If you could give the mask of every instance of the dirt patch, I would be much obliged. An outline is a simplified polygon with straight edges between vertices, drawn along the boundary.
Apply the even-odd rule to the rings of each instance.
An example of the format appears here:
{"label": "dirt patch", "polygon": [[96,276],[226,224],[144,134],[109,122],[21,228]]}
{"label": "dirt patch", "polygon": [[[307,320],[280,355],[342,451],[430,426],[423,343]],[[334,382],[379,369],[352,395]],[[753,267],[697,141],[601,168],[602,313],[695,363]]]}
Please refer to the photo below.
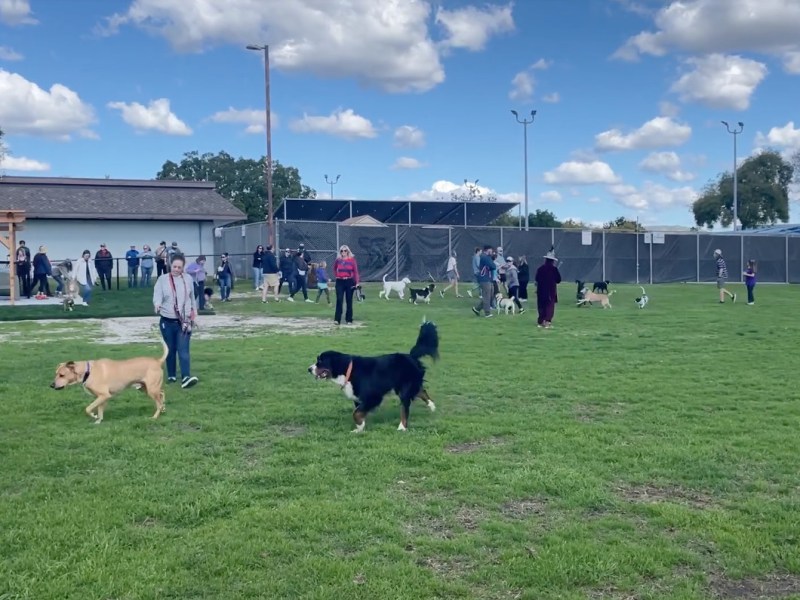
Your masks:
{"label": "dirt patch", "polygon": [[288,437],[299,437],[306,434],[307,430],[307,426],[301,425],[283,424],[276,427],[277,433],[283,436]]}
{"label": "dirt patch", "polygon": [[775,600],[800,594],[800,575],[770,575],[763,578],[749,578],[738,580],[732,580],[722,577],[713,578],[711,587],[714,598],[749,600]]}
{"label": "dirt patch", "polygon": [[437,539],[454,539],[455,533],[450,525],[445,519],[428,515],[418,514],[413,521],[404,523],[405,534],[413,537],[422,536],[431,537]]}
{"label": "dirt patch", "polygon": [[576,420],[583,422],[597,422],[601,421],[606,417],[615,417],[623,413],[625,405],[618,402],[611,404],[596,405],[584,404],[578,404],[574,406],[574,412]]}
{"label": "dirt patch", "polygon": [[485,447],[500,445],[505,443],[504,438],[493,437],[483,440],[478,440],[456,444],[445,447],[446,451],[454,454],[471,453],[476,451]]}
{"label": "dirt patch", "polygon": [[463,506],[454,515],[455,520],[467,531],[473,531],[477,529],[480,523],[486,516],[485,512],[479,508]]}
{"label": "dirt patch", "polygon": [[431,570],[441,577],[448,579],[455,579],[462,578],[473,569],[473,566],[467,558],[455,556],[446,558],[436,557],[427,557],[419,559],[416,563]]}
{"label": "dirt patch", "polygon": [[526,499],[507,502],[502,507],[501,512],[504,516],[516,519],[524,519],[534,515],[541,516],[545,514],[547,509],[545,502],[538,499]]}
{"label": "dirt patch", "polygon": [[710,495],[693,490],[689,490],[675,486],[657,486],[647,484],[636,486],[619,486],[616,491],[626,500],[633,503],[654,504],[664,502],[669,502],[687,505],[699,509],[704,509],[714,505],[714,500]]}

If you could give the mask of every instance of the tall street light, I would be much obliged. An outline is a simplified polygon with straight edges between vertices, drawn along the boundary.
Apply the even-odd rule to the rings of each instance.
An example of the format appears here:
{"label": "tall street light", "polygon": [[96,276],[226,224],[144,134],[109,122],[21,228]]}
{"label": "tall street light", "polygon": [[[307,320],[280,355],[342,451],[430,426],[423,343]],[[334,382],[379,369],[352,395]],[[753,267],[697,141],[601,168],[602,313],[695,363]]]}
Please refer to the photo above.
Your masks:
{"label": "tall street light", "polygon": [[325,179],[325,182],[329,184],[331,189],[330,197],[332,200],[334,196],[333,192],[334,186],[339,181],[340,177],[340,175],[336,175],[335,179],[329,179],[327,174],[324,175]]}
{"label": "tall street light", "polygon": [[524,183],[525,225],[525,231],[529,230],[529,219],[528,196],[528,154],[527,131],[528,125],[532,124],[536,115],[537,110],[532,110],[530,114],[530,120],[525,119],[527,118],[520,119],[517,111],[511,109],[511,112],[515,117],[518,123],[523,124],[524,136]]}
{"label": "tall street light", "polygon": [[247,50],[263,51],[264,55],[265,83],[265,95],[266,99],[265,114],[266,137],[267,151],[265,166],[265,182],[267,197],[267,211],[268,243],[274,247],[275,241],[274,222],[273,189],[272,181],[273,177],[271,137],[271,109],[270,86],[270,70],[269,49],[269,45],[246,45]]}
{"label": "tall street light", "polygon": [[733,174],[733,228],[735,232],[738,228],[738,202],[737,171],[738,167],[737,162],[737,136],[742,133],[744,124],[742,122],[738,122],[738,128],[731,129],[727,121],[720,121],[733,136],[734,143],[733,144],[734,151],[733,152],[734,161]]}

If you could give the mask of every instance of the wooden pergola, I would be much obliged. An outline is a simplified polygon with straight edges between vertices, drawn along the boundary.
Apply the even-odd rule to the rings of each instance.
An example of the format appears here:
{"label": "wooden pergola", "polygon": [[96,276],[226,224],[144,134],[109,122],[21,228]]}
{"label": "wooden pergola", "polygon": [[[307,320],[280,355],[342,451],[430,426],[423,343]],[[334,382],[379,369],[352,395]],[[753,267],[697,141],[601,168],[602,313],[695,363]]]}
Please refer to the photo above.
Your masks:
{"label": "wooden pergola", "polygon": [[0,243],[8,249],[10,258],[9,263],[9,300],[12,307],[15,303],[16,293],[16,273],[15,256],[17,244],[16,237],[16,232],[22,230],[25,219],[25,211],[12,209],[0,209]]}

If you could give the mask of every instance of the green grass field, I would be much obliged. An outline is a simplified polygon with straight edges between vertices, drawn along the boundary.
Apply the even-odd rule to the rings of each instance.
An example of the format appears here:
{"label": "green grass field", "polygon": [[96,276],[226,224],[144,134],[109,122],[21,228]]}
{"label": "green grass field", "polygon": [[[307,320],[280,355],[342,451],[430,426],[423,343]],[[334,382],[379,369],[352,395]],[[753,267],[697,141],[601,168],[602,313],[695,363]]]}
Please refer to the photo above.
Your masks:
{"label": "green grass field", "polygon": [[[159,354],[159,343],[115,346],[93,343],[96,327],[90,322],[0,323],[1,395],[5,414],[0,424],[0,599],[452,599],[603,599],[800,598],[800,471],[798,465],[800,410],[793,380],[797,348],[797,288],[761,285],[755,307],[743,303],[718,305],[713,285],[647,286],[652,303],[643,311],[634,307],[635,286],[617,286],[613,310],[574,308],[574,285],[563,285],[553,331],[535,328],[535,309],[522,316],[477,319],[466,300],[435,298],[429,307],[378,300],[376,287],[355,310],[362,327],[325,333],[314,327],[298,333],[229,331],[227,337],[193,341],[193,365],[201,383],[190,391],[167,387],[167,414],[153,422],[150,399],[132,390],[112,399],[101,426],[93,426],[82,410],[92,400],[78,386],[59,392],[47,388],[61,360]],[[352,434],[351,404],[334,384],[312,380],[305,369],[325,348],[369,355],[410,349],[423,314],[439,326],[442,358],[428,369],[428,388],[438,407],[434,414],[414,404],[408,432],[398,432],[399,402],[392,396],[368,420],[365,434]],[[328,306],[238,300],[216,305],[217,313],[332,318]],[[129,293],[124,314],[149,313],[148,294]]]}

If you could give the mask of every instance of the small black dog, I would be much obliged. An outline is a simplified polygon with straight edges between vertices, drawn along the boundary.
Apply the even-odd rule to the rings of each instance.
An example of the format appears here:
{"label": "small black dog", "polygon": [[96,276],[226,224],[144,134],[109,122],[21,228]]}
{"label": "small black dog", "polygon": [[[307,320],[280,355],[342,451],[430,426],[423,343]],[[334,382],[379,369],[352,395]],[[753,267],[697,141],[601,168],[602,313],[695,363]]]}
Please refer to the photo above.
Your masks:
{"label": "small black dog", "polygon": [[366,300],[366,296],[363,291],[361,284],[354,286],[354,297],[355,295],[357,301],[359,302],[363,302]]}
{"label": "small black dog", "polygon": [[409,288],[409,302],[416,304],[418,300],[429,304],[432,295],[435,288],[435,284],[431,282],[427,287],[419,289],[413,288]]}
{"label": "small black dog", "polygon": [[608,291],[608,286],[610,283],[610,281],[607,280],[603,281],[597,281],[593,283],[592,292],[597,293],[601,293],[608,294],[609,290]]}

